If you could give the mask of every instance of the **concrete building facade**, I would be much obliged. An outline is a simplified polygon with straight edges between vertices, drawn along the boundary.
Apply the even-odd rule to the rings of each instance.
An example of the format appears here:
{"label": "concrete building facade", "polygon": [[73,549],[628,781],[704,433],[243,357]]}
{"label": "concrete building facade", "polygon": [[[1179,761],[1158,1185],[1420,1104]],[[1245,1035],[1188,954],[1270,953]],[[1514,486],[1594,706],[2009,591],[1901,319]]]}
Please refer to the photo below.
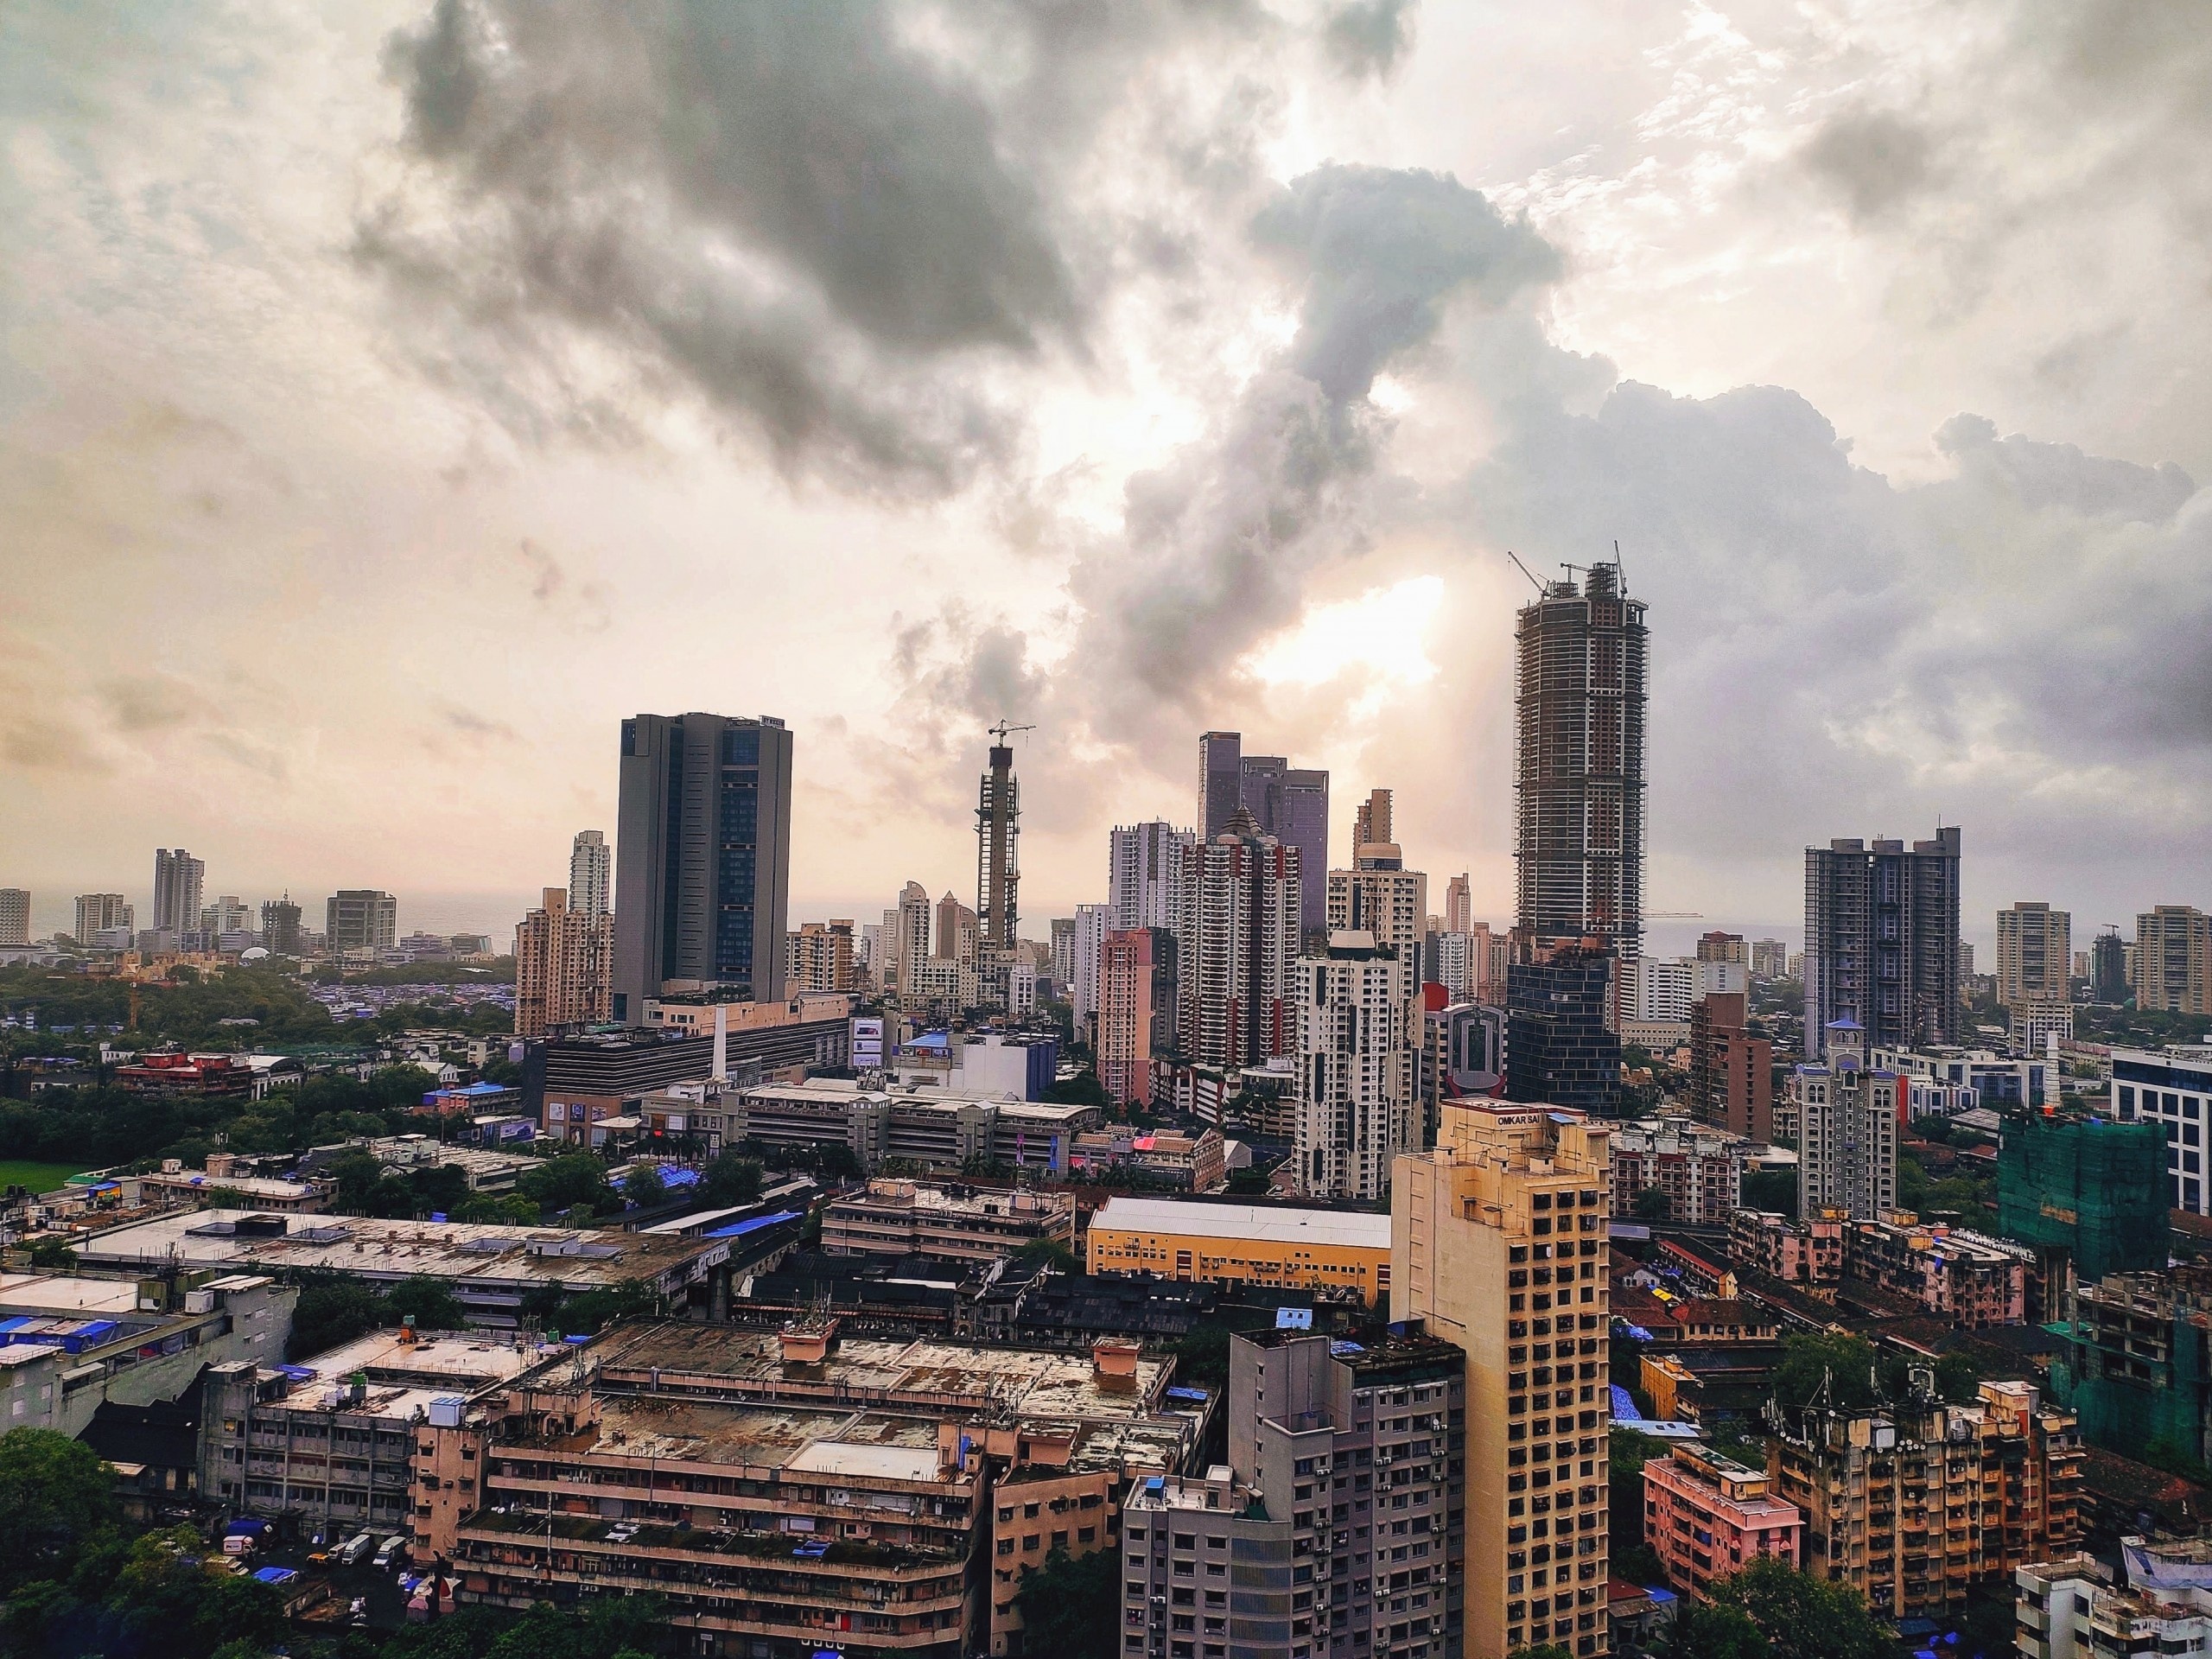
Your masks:
{"label": "concrete building facade", "polygon": [[1378,942],[1371,932],[1331,931],[1325,951],[1300,957],[1293,976],[1297,1036],[1294,1052],[1296,1128],[1294,1147],[1299,1190],[1308,1196],[1375,1199],[1386,1193],[1395,1154],[1417,1146],[1421,1125],[1417,1100],[1416,999],[1408,963],[1396,948]]}
{"label": "concrete building facade", "polygon": [[1950,826],[1909,848],[1900,840],[1839,839],[1806,852],[1806,922],[1803,976],[1804,1029],[1808,1058],[1820,1058],[1827,1031],[1838,1020],[1849,1020],[1864,1033],[1865,1046],[1911,1047],[1956,1043],[1961,1033],[1962,965],[1960,925],[1961,830]]}
{"label": "concrete building facade", "polygon": [[2070,915],[2042,901],[2018,901],[1997,913],[1996,968],[1998,1001],[2010,1009],[2031,1003],[2065,1003],[2069,1000]]}

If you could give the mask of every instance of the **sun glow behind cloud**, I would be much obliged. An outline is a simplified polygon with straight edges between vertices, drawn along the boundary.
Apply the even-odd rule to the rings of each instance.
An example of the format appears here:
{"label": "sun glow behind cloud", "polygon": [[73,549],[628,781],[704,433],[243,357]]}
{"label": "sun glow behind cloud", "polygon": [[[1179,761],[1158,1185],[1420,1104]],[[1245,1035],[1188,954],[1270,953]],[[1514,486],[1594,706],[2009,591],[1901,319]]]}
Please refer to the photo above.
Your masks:
{"label": "sun glow behind cloud", "polygon": [[1426,575],[1368,590],[1353,598],[1310,607],[1300,623],[1247,658],[1247,671],[1258,683],[1277,690],[1310,690],[1332,686],[1356,689],[1344,711],[1353,723],[1370,722],[1399,696],[1436,678],[1438,669],[1427,654],[1425,634],[1443,599],[1445,584],[1440,576]]}

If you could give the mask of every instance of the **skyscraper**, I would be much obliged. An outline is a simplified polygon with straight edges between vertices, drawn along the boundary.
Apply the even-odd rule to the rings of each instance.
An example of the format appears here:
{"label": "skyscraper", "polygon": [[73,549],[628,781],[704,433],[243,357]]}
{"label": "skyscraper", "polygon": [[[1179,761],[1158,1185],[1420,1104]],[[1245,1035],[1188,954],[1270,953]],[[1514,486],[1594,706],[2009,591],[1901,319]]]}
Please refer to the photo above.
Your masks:
{"label": "skyscraper", "polygon": [[1251,814],[1239,810],[1229,830],[1197,848],[1185,866],[1178,966],[1179,1039],[1186,1056],[1196,1064],[1225,1070],[1255,1064],[1287,1051],[1295,1038],[1294,1014],[1286,1001],[1300,938],[1302,856],[1300,849],[1261,832]]}
{"label": "skyscraper", "polygon": [[2124,1003],[2129,994],[2126,945],[2115,929],[2107,929],[2094,938],[2091,951],[2092,999],[2095,1003],[2115,1006]]}
{"label": "skyscraper", "polygon": [[130,929],[135,927],[134,909],[120,893],[79,894],[75,900],[75,938],[81,946],[91,947],[98,933],[114,928]]}
{"label": "skyscraper", "polygon": [[260,907],[263,947],[273,954],[292,956],[302,955],[301,923],[302,907],[289,900],[288,890],[279,900],[264,900]]}
{"label": "skyscraper", "polygon": [[937,903],[933,958],[954,960],[972,969],[979,964],[982,945],[982,933],[976,912],[963,906],[949,888]]}
{"label": "skyscraper", "polygon": [[2009,1008],[2031,1002],[2064,1002],[2069,1001],[2070,915],[2040,901],[2018,901],[1998,913],[1996,972],[1999,1001]]}
{"label": "skyscraper", "polygon": [[30,893],[26,889],[0,888],[0,945],[27,945],[29,942]]}
{"label": "skyscraper", "polygon": [[988,767],[981,776],[976,820],[978,867],[976,916],[980,932],[980,968],[1002,1001],[1004,969],[1012,959],[1017,938],[1019,871],[1019,785],[1013,769],[1013,753],[1003,722],[995,734],[1001,739],[989,749]]}
{"label": "skyscraper", "polygon": [[1831,1023],[1848,1018],[1863,1032],[1866,1048],[1911,1048],[1957,1042],[1961,1029],[1960,877],[1962,832],[1952,826],[1908,849],[1901,840],[1838,839],[1806,853],[1806,938],[1803,970],[1804,1031],[1808,1058],[1819,1058]]}
{"label": "skyscraper", "polygon": [[1393,829],[1393,791],[1380,787],[1371,790],[1368,798],[1356,808],[1353,854],[1356,861],[1362,849],[1370,845],[1395,842]]}
{"label": "skyscraper", "polygon": [[182,932],[198,931],[200,922],[204,864],[181,848],[174,850],[157,849],[156,857],[154,909],[152,925],[155,929]]}
{"label": "skyscraper", "polygon": [[1152,1097],[1151,1060],[1173,1052],[1175,1003],[1175,938],[1167,928],[1149,926],[1108,931],[1102,944],[1097,996],[1096,1072],[1102,1087],[1116,1104],[1148,1107]]}
{"label": "skyscraper", "polygon": [[1391,1319],[1423,1321],[1428,1333],[1465,1352],[1464,1560],[1465,1636],[1452,1659],[1502,1659],[1517,1649],[1555,1645],[1580,1656],[1608,1652],[1608,1218],[1612,1185],[1608,1127],[1548,1103],[1517,1106],[1489,1100],[1445,1103],[1436,1147],[1398,1159],[1392,1183]]}
{"label": "skyscraper", "polygon": [[1103,943],[1110,926],[1108,906],[1099,902],[1077,906],[1071,944],[1071,976],[1070,993],[1073,1026],[1079,1038],[1095,1043]]}
{"label": "skyscraper", "polygon": [[1117,930],[1154,927],[1173,928],[1176,924],[1184,861],[1196,842],[1192,831],[1177,829],[1163,820],[1116,827],[1109,832],[1108,904],[1111,925]]}
{"label": "skyscraper", "polygon": [[899,995],[906,989],[908,969],[930,956],[932,907],[925,889],[918,881],[908,880],[902,888],[897,906],[885,912],[882,934],[884,959],[876,970],[878,988],[887,994]]}
{"label": "skyscraper", "polygon": [[1580,592],[1571,580],[1549,583],[1539,599],[1520,610],[1516,628],[1516,771],[1518,918],[1539,946],[1594,938],[1627,960],[1641,949],[1647,643],[1643,604],[1625,595],[1618,563],[1590,567]]}
{"label": "skyscraper", "polygon": [[826,922],[806,922],[787,937],[786,994],[794,996],[803,993],[850,993],[857,988],[855,927],[851,919],[832,919]]}
{"label": "skyscraper", "polygon": [[566,891],[550,887],[543,890],[541,907],[528,913],[517,930],[515,943],[517,972],[514,1032],[523,1037],[537,1037],[563,1028],[606,1021],[610,1014],[613,922],[603,910],[594,915],[569,908]]}
{"label": "skyscraper", "polygon": [[2138,916],[2134,984],[2138,1008],[2188,1014],[2212,1014],[2212,918],[2194,906],[2160,904]]}
{"label": "skyscraper", "polygon": [[1395,946],[1378,943],[1372,931],[1332,931],[1325,948],[1300,956],[1293,976],[1297,1041],[1294,1052],[1294,1154],[1299,1189],[1311,1196],[1370,1199],[1384,1196],[1395,1156],[1420,1144],[1415,1046],[1423,1033],[1409,963]]}
{"label": "skyscraper", "polygon": [[1303,935],[1317,938],[1326,926],[1323,873],[1328,869],[1329,775],[1326,771],[1292,768],[1283,756],[1243,756],[1239,733],[1217,731],[1202,734],[1198,836],[1204,843],[1225,832],[1239,808],[1249,812],[1260,832],[1298,850],[1306,881],[1298,924]]}
{"label": "skyscraper", "polygon": [[340,890],[327,899],[326,906],[326,947],[334,956],[352,950],[373,950],[391,948],[397,940],[397,898],[381,890]]}
{"label": "skyscraper", "polygon": [[673,981],[765,1002],[783,999],[790,860],[793,738],[780,720],[689,713],[676,716],[640,715],[621,722],[613,1019],[641,1024],[646,1002]]}
{"label": "skyscraper", "polygon": [[1610,1016],[1618,995],[1618,958],[1609,950],[1563,944],[1535,947],[1529,960],[1513,960],[1507,969],[1507,1097],[1517,1103],[1549,1103],[1603,1116],[1618,1113],[1620,1087],[1620,1046]]}
{"label": "skyscraper", "polygon": [[1464,872],[1449,878],[1445,898],[1444,920],[1446,931],[1457,934],[1470,934],[1474,931],[1469,874]]}
{"label": "skyscraper", "polygon": [[607,847],[602,831],[587,829],[577,833],[573,842],[567,901],[569,909],[574,913],[590,919],[607,914],[613,894],[612,849]]}
{"label": "skyscraper", "polygon": [[1868,1066],[1865,1031],[1848,1017],[1838,1017],[1823,1035],[1824,1062],[1798,1065],[1789,1081],[1788,1096],[1798,1123],[1800,1217],[1810,1217],[1824,1207],[1843,1208],[1855,1219],[1876,1219],[1896,1208],[1897,1136],[1906,1080]]}

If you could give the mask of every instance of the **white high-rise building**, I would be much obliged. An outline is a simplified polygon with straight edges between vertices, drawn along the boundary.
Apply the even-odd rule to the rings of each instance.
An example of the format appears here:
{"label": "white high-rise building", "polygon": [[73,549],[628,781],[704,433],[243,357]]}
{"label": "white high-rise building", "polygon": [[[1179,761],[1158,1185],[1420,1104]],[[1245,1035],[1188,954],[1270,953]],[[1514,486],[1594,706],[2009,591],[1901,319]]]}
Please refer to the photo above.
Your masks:
{"label": "white high-rise building", "polygon": [[0,888],[0,945],[27,945],[29,941],[30,892],[23,889]]}
{"label": "white high-rise building", "polygon": [[878,988],[888,994],[906,991],[909,969],[917,971],[930,957],[932,906],[925,888],[918,881],[909,880],[902,888],[897,906],[884,913],[880,939],[881,961],[874,970]]}
{"label": "white high-rise building", "polygon": [[1226,1071],[1259,1064],[1291,1050],[1297,1036],[1289,982],[1299,950],[1304,893],[1300,849],[1260,831],[1251,814],[1240,809],[1228,830],[1194,849],[1185,868],[1177,962],[1179,1039],[1187,1058],[1198,1065]]}
{"label": "white high-rise building", "polygon": [[1310,1196],[1373,1199],[1388,1192],[1393,1157],[1418,1147],[1416,1027],[1408,1023],[1415,1006],[1408,958],[1364,931],[1332,931],[1325,951],[1300,957],[1291,975],[1298,1036],[1294,1056],[1296,1172],[1300,1190]]}
{"label": "white high-rise building", "polygon": [[574,839],[568,892],[569,909],[573,914],[591,920],[608,913],[613,889],[612,851],[600,830],[580,830]]}
{"label": "white high-rise building", "polygon": [[1747,962],[1679,958],[1643,958],[1623,964],[1624,1018],[1637,1021],[1688,1022],[1694,1002],[1709,995],[1749,992],[1749,969]]}
{"label": "white high-rise building", "polygon": [[1867,1063],[1865,1032],[1856,1022],[1844,1017],[1830,1023],[1826,1033],[1823,1062],[1797,1065],[1787,1086],[1787,1105],[1796,1119],[1799,1148],[1799,1216],[1811,1216],[1822,1207],[1843,1208],[1853,1219],[1876,1219],[1896,1208],[1897,1138],[1904,1080],[1896,1074],[1875,1069]]}
{"label": "white high-rise building", "polygon": [[200,923],[204,863],[182,849],[156,849],[153,928],[181,933],[197,930]]}
{"label": "white high-rise building", "polygon": [[76,925],[73,937],[86,948],[92,948],[98,934],[115,930],[132,931],[135,927],[135,910],[121,893],[90,893],[76,897]]}
{"label": "white high-rise building", "polygon": [[1071,957],[1069,985],[1074,1028],[1077,1033],[1093,1033],[1098,1007],[1100,966],[1105,937],[1110,930],[1109,906],[1091,902],[1077,906],[1071,944]]}
{"label": "white high-rise building", "polygon": [[1177,829],[1165,821],[1153,821],[1109,830],[1108,911],[1113,931],[1149,927],[1173,929],[1176,926],[1185,861],[1196,840],[1193,831]]}

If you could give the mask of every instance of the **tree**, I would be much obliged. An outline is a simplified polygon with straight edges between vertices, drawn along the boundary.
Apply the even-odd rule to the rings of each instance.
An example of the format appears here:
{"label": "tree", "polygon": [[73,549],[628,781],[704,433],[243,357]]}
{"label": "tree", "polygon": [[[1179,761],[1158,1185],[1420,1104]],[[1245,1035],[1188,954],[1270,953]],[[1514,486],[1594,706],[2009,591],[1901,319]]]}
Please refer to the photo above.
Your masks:
{"label": "tree", "polygon": [[1226,1180],[1226,1192],[1232,1195],[1264,1197],[1271,1192],[1270,1173],[1251,1165],[1230,1172]]}
{"label": "tree", "polygon": [[641,1163],[629,1172],[623,1180],[622,1193],[624,1200],[631,1205],[642,1208],[652,1206],[664,1201],[668,1189],[658,1166]]}
{"label": "tree", "polygon": [[91,1448],[60,1433],[23,1427],[0,1436],[0,1593],[11,1592],[22,1584],[65,1571],[86,1541],[116,1525],[118,1515],[112,1471]]}
{"label": "tree", "polygon": [[701,1189],[703,1200],[709,1207],[728,1207],[754,1203],[759,1199],[762,1185],[762,1167],[760,1162],[733,1150],[721,1153],[706,1170]]}
{"label": "tree", "polygon": [[1045,1087],[1041,1098],[1044,1103],[1094,1106],[1109,1110],[1113,1103],[1094,1070],[1085,1069],[1066,1081],[1056,1080]]}
{"label": "tree", "polygon": [[1021,1263],[1040,1262],[1054,1269],[1067,1273],[1077,1273],[1082,1271],[1082,1263],[1073,1249],[1057,1236],[1041,1236],[1025,1243],[1013,1253],[1014,1260]]}
{"label": "tree", "polygon": [[447,1281],[416,1274],[401,1281],[382,1296],[384,1322],[402,1325],[410,1314],[418,1332],[448,1332],[464,1330],[468,1323],[465,1310]]}
{"label": "tree", "polygon": [[1509,1659],[1573,1659],[1571,1649],[1565,1645],[1555,1643],[1546,1643],[1539,1646],[1516,1648],[1509,1656]]}
{"label": "tree", "polygon": [[49,1270],[74,1269],[78,1261],[76,1253],[65,1237],[48,1236],[34,1240],[29,1251],[30,1265],[37,1268]]}
{"label": "tree", "polygon": [[577,1151],[560,1154],[525,1172],[518,1181],[518,1189],[543,1209],[565,1211],[582,1206],[595,1214],[602,1209],[612,1211],[618,1203],[607,1183],[604,1164],[591,1153]]}
{"label": "tree", "polygon": [[1670,1218],[1672,1207],[1670,1197],[1661,1188],[1648,1187],[1637,1192],[1634,1200],[1634,1213],[1637,1219],[1648,1222],[1662,1222]]}
{"label": "tree", "polygon": [[330,1272],[318,1272],[306,1280],[295,1308],[288,1351],[294,1360],[321,1352],[358,1338],[384,1323],[385,1299],[370,1287]]}
{"label": "tree", "polygon": [[1024,1621],[1024,1650],[1061,1659],[1113,1659],[1118,1651],[1121,1592],[1119,1554],[1109,1548],[1071,1558],[1064,1548],[1053,1548],[1040,1568],[1026,1574],[1014,1598]]}
{"label": "tree", "polygon": [[1742,1202],[1745,1208],[1796,1217],[1798,1205],[1797,1171],[1789,1168],[1746,1171],[1742,1179]]}
{"label": "tree", "polygon": [[1664,1651],[1678,1659],[1768,1659],[1774,1650],[1757,1624],[1738,1607],[1697,1602],[1679,1606]]}
{"label": "tree", "polygon": [[1776,1558],[1764,1558],[1710,1587],[1709,1598],[1716,1605],[1735,1608],[1747,1617],[1765,1638],[1774,1659],[1890,1659],[1896,1645],[1856,1591],[1801,1571]]}
{"label": "tree", "polygon": [[1821,1396],[1825,1382],[1827,1402],[1840,1409],[1853,1410],[1877,1402],[1874,1350],[1866,1340],[1844,1333],[1793,1335],[1783,1340],[1782,1358],[1775,1371],[1774,1396],[1786,1407],[1802,1407]]}

